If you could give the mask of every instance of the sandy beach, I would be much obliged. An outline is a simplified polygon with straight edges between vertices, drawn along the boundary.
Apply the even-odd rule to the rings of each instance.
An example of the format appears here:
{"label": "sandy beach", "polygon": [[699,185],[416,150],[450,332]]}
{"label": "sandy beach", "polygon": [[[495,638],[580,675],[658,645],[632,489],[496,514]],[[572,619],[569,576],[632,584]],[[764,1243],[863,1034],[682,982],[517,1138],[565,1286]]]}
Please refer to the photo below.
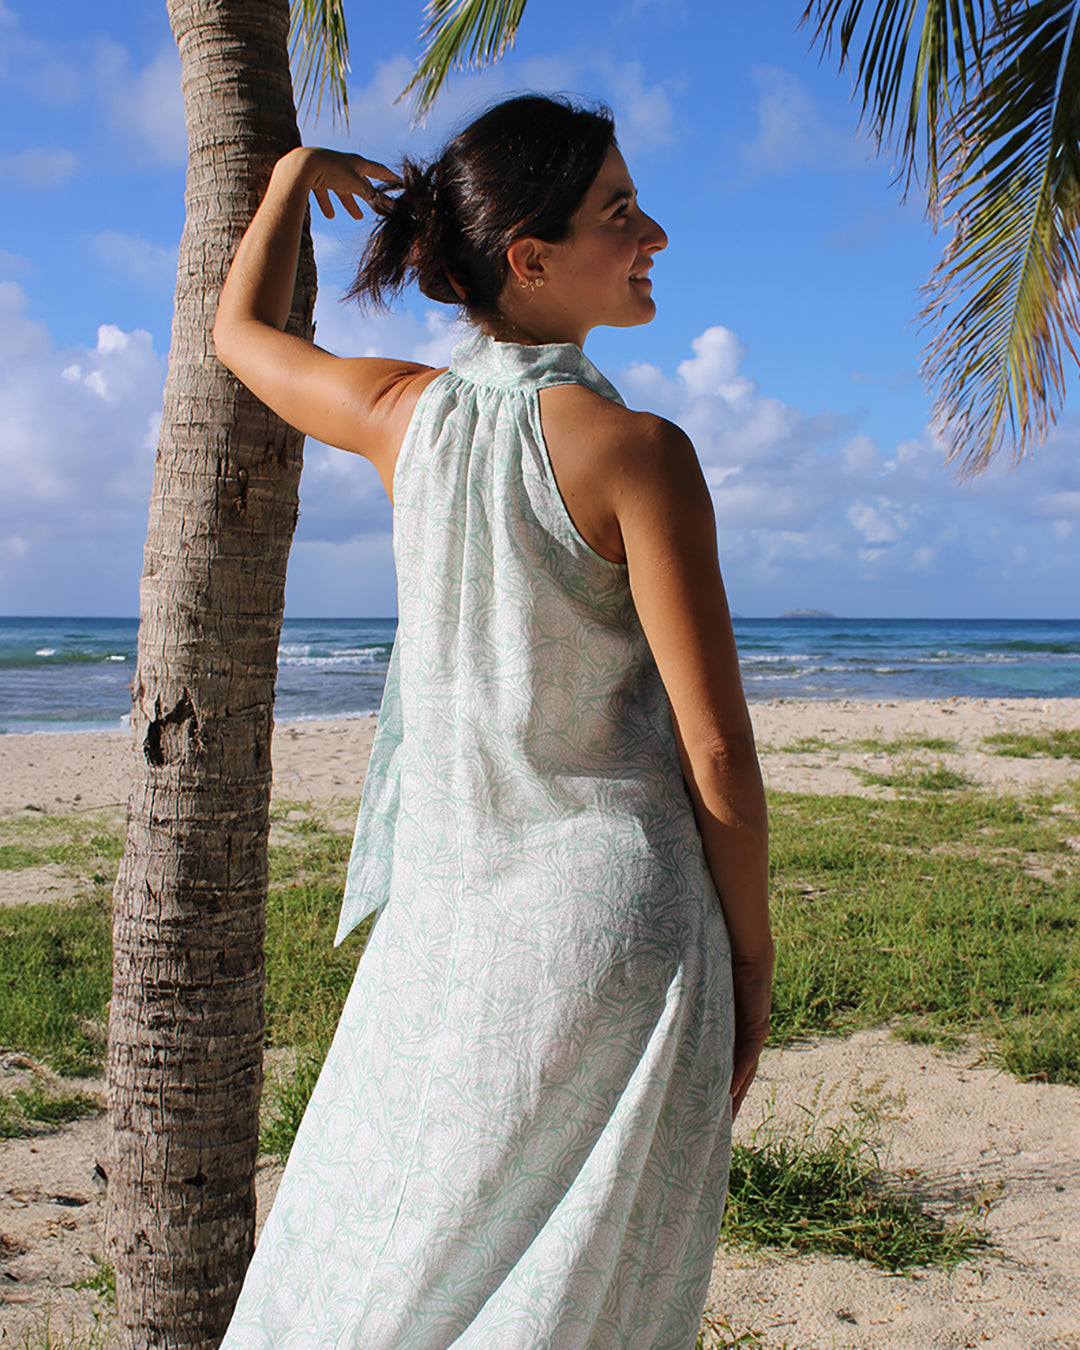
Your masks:
{"label": "sandy beach", "polygon": [[[778,1123],[802,1119],[807,1105],[826,1091],[833,1112],[858,1099],[883,1103],[885,1159],[942,1215],[976,1214],[994,1249],[950,1274],[932,1270],[905,1277],[888,1276],[862,1263],[829,1258],[719,1252],[707,1312],[712,1325],[757,1330],[761,1345],[792,1350],[906,1349],[1080,1350],[1080,1089],[1017,1081],[989,1064],[978,1044],[947,1054],[898,1042],[883,1029],[766,1052],[760,1089],[737,1124],[743,1138],[768,1114]],[[1056,790],[1080,778],[1080,763],[1071,759],[994,755],[986,736],[1080,729],[1080,698],[817,703],[782,700],[752,706],[766,780],[777,791],[890,795],[895,789],[877,780],[906,767],[946,767],[985,791]],[[92,1178],[105,1124],[98,1118],[76,1122],[48,1136],[0,1141],[0,1344],[18,1346],[50,1305],[57,1324],[86,1318],[94,1296],[65,1286],[93,1274],[101,1246],[102,1197]],[[126,733],[0,736],[0,844],[5,817],[104,810],[122,817],[131,744]],[[346,829],[358,800],[375,718],[283,724],[274,733],[275,802],[319,804]],[[79,891],[80,877],[55,867],[0,872],[0,905],[59,899]],[[32,1072],[26,1061],[0,1049],[0,1085],[10,1090]],[[1067,804],[1061,815],[1064,844],[1080,852],[1080,813]],[[264,1162],[258,1182],[263,1215],[280,1170]]]}
{"label": "sandy beach", "polygon": [[[1076,764],[1066,759],[1015,759],[990,753],[983,738],[1002,732],[1037,732],[1050,729],[1080,730],[1080,699],[974,699],[822,702],[784,699],[750,705],[768,787],[799,792],[880,794],[883,790],[863,783],[857,771],[880,771],[906,753],[961,771],[980,786],[1003,791],[1057,786],[1076,774]],[[120,731],[0,736],[0,816],[26,809],[56,813],[122,806],[126,800],[131,737]],[[376,721],[374,715],[351,720],[284,723],[275,728],[273,748],[275,799],[288,801],[354,801],[359,797]],[[920,736],[952,741],[956,751],[901,750],[887,753],[852,746],[868,740],[886,744]],[[807,749],[798,747],[816,739],[825,744]]]}

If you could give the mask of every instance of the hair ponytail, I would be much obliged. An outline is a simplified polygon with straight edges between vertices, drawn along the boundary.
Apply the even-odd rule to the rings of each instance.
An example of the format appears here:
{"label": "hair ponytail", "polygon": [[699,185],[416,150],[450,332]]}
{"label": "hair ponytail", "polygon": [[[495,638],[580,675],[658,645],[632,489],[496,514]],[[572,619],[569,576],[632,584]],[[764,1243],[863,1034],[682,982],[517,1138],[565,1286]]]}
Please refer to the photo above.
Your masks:
{"label": "hair ponytail", "polygon": [[612,115],[606,107],[584,108],[564,99],[525,94],[494,106],[453,139],[427,167],[406,159],[400,169],[404,187],[374,208],[379,218],[370,235],[348,297],[381,308],[412,279],[427,298],[443,303],[462,306],[474,317],[495,315],[508,271],[506,251],[516,238],[531,236],[554,242],[567,237],[572,217],[615,141]]}
{"label": "hair ponytail", "polygon": [[459,298],[444,277],[442,287],[426,285],[424,261],[444,252],[435,184],[436,163],[425,167],[410,159],[404,159],[400,172],[404,186],[394,195],[383,193],[383,206],[378,199],[371,205],[378,218],[367,242],[358,271],[346,296],[382,309],[411,280],[416,279],[425,295],[445,303],[459,303]]}

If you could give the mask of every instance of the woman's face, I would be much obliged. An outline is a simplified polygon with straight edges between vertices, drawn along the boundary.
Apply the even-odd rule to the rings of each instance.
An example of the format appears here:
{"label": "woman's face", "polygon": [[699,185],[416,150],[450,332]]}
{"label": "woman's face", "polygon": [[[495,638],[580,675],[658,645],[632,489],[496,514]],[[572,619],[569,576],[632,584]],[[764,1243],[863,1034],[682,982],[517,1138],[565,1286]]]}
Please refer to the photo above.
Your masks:
{"label": "woman's face", "polygon": [[617,147],[610,147],[601,168],[573,217],[570,237],[556,244],[537,240],[536,276],[543,278],[543,286],[522,295],[522,310],[537,321],[537,331],[547,334],[543,339],[582,343],[587,333],[595,326],[633,326],[650,321],[656,312],[648,276],[654,254],[666,247],[667,237],[662,228],[641,210],[629,172]]}

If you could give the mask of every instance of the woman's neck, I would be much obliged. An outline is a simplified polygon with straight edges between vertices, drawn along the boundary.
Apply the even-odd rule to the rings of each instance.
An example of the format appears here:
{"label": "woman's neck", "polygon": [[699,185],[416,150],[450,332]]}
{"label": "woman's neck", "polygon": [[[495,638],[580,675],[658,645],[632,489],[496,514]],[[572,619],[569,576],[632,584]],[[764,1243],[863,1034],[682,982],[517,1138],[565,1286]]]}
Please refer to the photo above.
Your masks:
{"label": "woman's neck", "polygon": [[529,346],[570,343],[581,348],[587,333],[568,332],[564,323],[554,322],[548,317],[532,312],[525,306],[514,303],[518,297],[514,295],[508,298],[504,295],[502,312],[490,318],[483,319],[479,325],[482,332],[495,340]]}

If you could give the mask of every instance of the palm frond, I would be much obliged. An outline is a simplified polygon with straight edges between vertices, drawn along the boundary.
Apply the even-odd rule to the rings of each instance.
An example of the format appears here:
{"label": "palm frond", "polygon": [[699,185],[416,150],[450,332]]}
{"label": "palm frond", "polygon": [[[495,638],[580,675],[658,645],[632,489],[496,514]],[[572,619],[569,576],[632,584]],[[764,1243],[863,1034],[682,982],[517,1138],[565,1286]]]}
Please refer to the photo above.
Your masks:
{"label": "palm frond", "polygon": [[428,0],[426,26],[421,34],[427,43],[415,73],[403,92],[403,96],[416,88],[416,117],[420,117],[429,109],[451,70],[482,66],[498,60],[513,43],[525,8],[526,0]]}
{"label": "palm frond", "polygon": [[[922,0],[878,0],[866,21],[854,77],[862,96],[861,115],[881,145],[890,145],[898,151],[898,173],[908,187],[919,171],[919,144],[921,138],[930,210],[934,211],[938,200],[941,132],[954,104],[962,100],[974,76],[981,74],[981,57],[987,25],[987,5],[994,20],[1007,0],[926,0],[920,29],[917,22]],[[849,65],[857,33],[862,33],[865,0],[811,0],[802,16],[802,24],[816,20],[812,42],[820,46],[824,58],[837,41],[840,67]],[[902,106],[906,108],[901,131],[897,130]]]}
{"label": "palm frond", "polygon": [[953,122],[944,174],[943,202],[957,226],[951,243],[929,282],[925,319],[941,327],[927,352],[926,373],[940,388],[934,414],[950,447],[949,459],[960,459],[964,473],[978,472],[1002,448],[1007,430],[1012,436],[1014,461],[1027,453],[1055,418],[1065,392],[1064,353],[1076,358],[1078,257],[1077,228],[1080,223],[1080,0],[1038,0],[1007,13],[983,55],[990,73]]}
{"label": "palm frond", "polygon": [[306,103],[309,109],[314,99],[316,119],[320,112],[324,92],[328,88],[335,126],[342,122],[348,127],[348,40],[344,10],[344,0],[292,0],[289,39],[290,54],[299,91],[296,100],[298,109]]}

